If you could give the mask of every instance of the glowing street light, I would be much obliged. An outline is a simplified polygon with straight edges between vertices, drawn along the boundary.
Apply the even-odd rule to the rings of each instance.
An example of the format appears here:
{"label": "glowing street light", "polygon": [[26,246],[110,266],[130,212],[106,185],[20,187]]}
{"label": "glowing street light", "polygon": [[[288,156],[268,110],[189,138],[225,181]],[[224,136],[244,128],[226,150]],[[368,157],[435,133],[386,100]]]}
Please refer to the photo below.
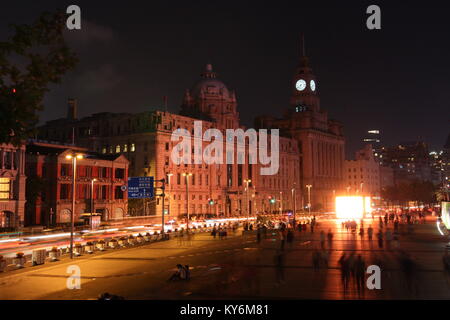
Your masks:
{"label": "glowing street light", "polygon": [[189,232],[189,221],[190,217],[189,214],[189,186],[188,188],[189,182],[189,177],[192,176],[192,173],[185,173],[181,174],[185,177],[186,189],[186,196],[187,214],[187,229]]}
{"label": "glowing street light", "polygon": [[248,195],[249,185],[250,182],[251,184],[251,179],[245,179],[244,181],[246,184],[246,194],[247,210],[247,220],[248,220],[250,212],[250,203]]}
{"label": "glowing street light", "polygon": [[94,206],[94,182],[98,180],[95,178],[91,180],[91,222],[90,220],[91,226],[91,231],[93,228],[93,212],[95,211]]}
{"label": "glowing street light", "polygon": [[66,155],[66,159],[71,160],[72,160],[73,177],[72,184],[72,203],[71,222],[70,243],[70,258],[73,259],[73,245],[74,223],[75,202],[76,196],[76,171],[77,159],[79,160],[83,159],[84,156],[82,154],[78,154],[72,153],[74,154],[70,154]]}

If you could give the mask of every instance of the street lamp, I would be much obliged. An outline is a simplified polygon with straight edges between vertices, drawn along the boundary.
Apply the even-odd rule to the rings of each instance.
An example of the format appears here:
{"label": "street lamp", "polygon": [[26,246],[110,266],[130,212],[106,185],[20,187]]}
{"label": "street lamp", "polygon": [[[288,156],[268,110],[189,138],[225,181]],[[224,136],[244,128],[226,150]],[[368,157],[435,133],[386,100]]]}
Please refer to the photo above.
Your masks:
{"label": "street lamp", "polygon": [[90,220],[91,226],[91,231],[93,228],[93,224],[92,222],[94,209],[94,182],[98,180],[95,178],[93,179],[91,179],[91,222]]}
{"label": "street lamp", "polygon": [[247,220],[249,219],[250,209],[250,204],[248,195],[249,183],[251,183],[251,179],[245,179],[244,181],[246,184],[246,191],[245,189],[246,193],[247,215]]}
{"label": "street lamp", "polygon": [[308,203],[309,215],[311,215],[311,191],[312,185],[306,185],[306,187],[308,190]]}
{"label": "street lamp", "polygon": [[279,209],[280,211],[280,215],[282,215],[283,198],[282,197],[283,192],[281,190],[280,192],[280,205]]}
{"label": "street lamp", "polygon": [[294,207],[294,216],[293,218],[295,223],[296,219],[296,196],[295,191],[296,193],[295,185],[293,189],[292,187],[291,193],[292,191],[292,195]]}
{"label": "street lamp", "polygon": [[188,188],[189,182],[189,177],[192,176],[192,173],[185,173],[181,174],[185,177],[186,189],[186,196],[187,214],[187,229],[189,232],[189,218],[190,220],[189,213],[189,186]]}
{"label": "street lamp", "polygon": [[72,204],[71,221],[70,242],[70,258],[73,259],[73,245],[74,223],[75,202],[76,196],[76,171],[77,159],[81,159],[83,158],[83,154],[78,154],[72,153],[74,154],[70,154],[66,155],[66,159],[71,160],[72,160],[73,177],[72,182]]}
{"label": "street lamp", "polygon": [[[170,182],[171,178],[174,175],[171,173],[167,173],[169,189],[170,191],[168,197],[168,202],[169,200],[168,207],[168,215],[170,215],[171,209],[170,211],[171,200],[170,198],[172,189],[171,186]],[[164,213],[164,210],[163,211]]]}

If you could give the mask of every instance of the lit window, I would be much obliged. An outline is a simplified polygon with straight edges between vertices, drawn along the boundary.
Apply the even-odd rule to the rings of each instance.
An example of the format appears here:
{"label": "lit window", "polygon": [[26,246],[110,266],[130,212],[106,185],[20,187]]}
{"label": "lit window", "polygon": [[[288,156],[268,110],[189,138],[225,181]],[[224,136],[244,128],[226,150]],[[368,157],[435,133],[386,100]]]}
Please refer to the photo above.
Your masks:
{"label": "lit window", "polygon": [[123,152],[128,152],[128,146],[126,143],[123,148]]}
{"label": "lit window", "polygon": [[107,150],[106,147],[103,147],[102,149],[102,153],[105,154],[106,154]]}
{"label": "lit window", "polygon": [[9,199],[10,197],[10,179],[8,178],[0,178],[0,199]]}
{"label": "lit window", "polygon": [[116,153],[120,153],[121,151],[120,152],[121,148],[120,145],[117,145],[116,147],[116,151],[115,149]]}
{"label": "lit window", "polygon": [[133,152],[135,151],[135,144],[133,144],[135,143],[131,144],[130,151]]}

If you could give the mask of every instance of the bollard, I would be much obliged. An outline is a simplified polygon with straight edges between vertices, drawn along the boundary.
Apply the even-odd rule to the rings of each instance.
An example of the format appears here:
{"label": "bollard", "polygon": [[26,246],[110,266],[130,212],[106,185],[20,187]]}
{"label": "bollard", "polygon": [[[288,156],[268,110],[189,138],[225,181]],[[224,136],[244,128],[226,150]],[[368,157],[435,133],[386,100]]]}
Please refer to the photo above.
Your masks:
{"label": "bollard", "polygon": [[85,250],[88,254],[92,254],[94,251],[94,246],[93,242],[89,241],[85,244],[84,248]]}
{"label": "bollard", "polygon": [[114,248],[118,247],[118,241],[116,239],[112,239],[108,242],[108,246],[113,249],[116,249]]}
{"label": "bollard", "polygon": [[26,258],[24,257],[24,253],[20,252],[18,253],[17,253],[15,258],[13,260],[13,264],[15,264],[17,268],[23,268],[26,262]]}
{"label": "bollard", "polygon": [[130,245],[134,245],[135,243],[135,239],[133,235],[130,235],[128,238],[127,243]]}
{"label": "bollard", "polygon": [[99,240],[96,244],[97,249],[100,251],[104,251],[105,249],[105,241],[103,240]]}
{"label": "bollard", "polygon": [[82,243],[76,243],[73,249],[75,257],[76,256],[81,256],[83,252],[84,247],[80,244]]}
{"label": "bollard", "polygon": [[36,250],[33,250],[32,253],[32,264],[33,266],[40,265],[45,263],[46,254],[46,250],[44,249],[40,249]]}
{"label": "bollard", "polygon": [[60,250],[56,247],[52,247],[52,248],[49,252],[49,257],[51,262],[59,261],[58,260],[58,259],[60,255]]}
{"label": "bollard", "polygon": [[6,268],[7,264],[6,263],[6,259],[4,259],[4,258],[1,254],[0,256],[0,272],[3,272]]}

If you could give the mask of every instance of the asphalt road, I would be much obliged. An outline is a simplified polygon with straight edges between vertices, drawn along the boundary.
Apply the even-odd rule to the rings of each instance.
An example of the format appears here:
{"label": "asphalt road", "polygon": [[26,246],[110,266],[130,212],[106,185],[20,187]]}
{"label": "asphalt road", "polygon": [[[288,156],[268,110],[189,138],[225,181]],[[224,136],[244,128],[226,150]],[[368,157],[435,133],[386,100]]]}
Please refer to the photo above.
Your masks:
{"label": "asphalt road", "polygon": [[[240,232],[223,240],[204,234],[195,235],[191,241],[177,239],[124,249],[117,249],[76,258],[72,262],[68,259],[35,267],[30,267],[0,275],[0,299],[95,299],[102,293],[107,292],[122,296],[126,299],[356,299],[450,299],[450,281],[443,268],[442,257],[446,244],[432,223],[416,225],[413,235],[401,234],[399,248],[409,253],[417,265],[411,290],[407,290],[407,283],[398,261],[398,249],[379,248],[375,237],[371,243],[367,238],[346,231],[340,224],[332,221],[321,221],[314,232],[296,232],[294,243],[285,245],[283,267],[276,269],[274,257],[280,247],[280,241],[276,235],[271,235],[258,244],[255,236],[241,236]],[[352,282],[347,292],[343,290],[338,260],[343,252],[361,254],[368,264],[381,263],[382,278],[380,290],[366,290],[358,292]],[[329,265],[316,270],[312,267],[312,252],[320,247],[320,231],[331,229],[335,234],[332,244],[325,243],[329,257]],[[177,263],[188,264],[192,268],[190,281],[167,282]],[[67,268],[72,265],[79,266],[81,273],[81,289],[67,289]]]}

